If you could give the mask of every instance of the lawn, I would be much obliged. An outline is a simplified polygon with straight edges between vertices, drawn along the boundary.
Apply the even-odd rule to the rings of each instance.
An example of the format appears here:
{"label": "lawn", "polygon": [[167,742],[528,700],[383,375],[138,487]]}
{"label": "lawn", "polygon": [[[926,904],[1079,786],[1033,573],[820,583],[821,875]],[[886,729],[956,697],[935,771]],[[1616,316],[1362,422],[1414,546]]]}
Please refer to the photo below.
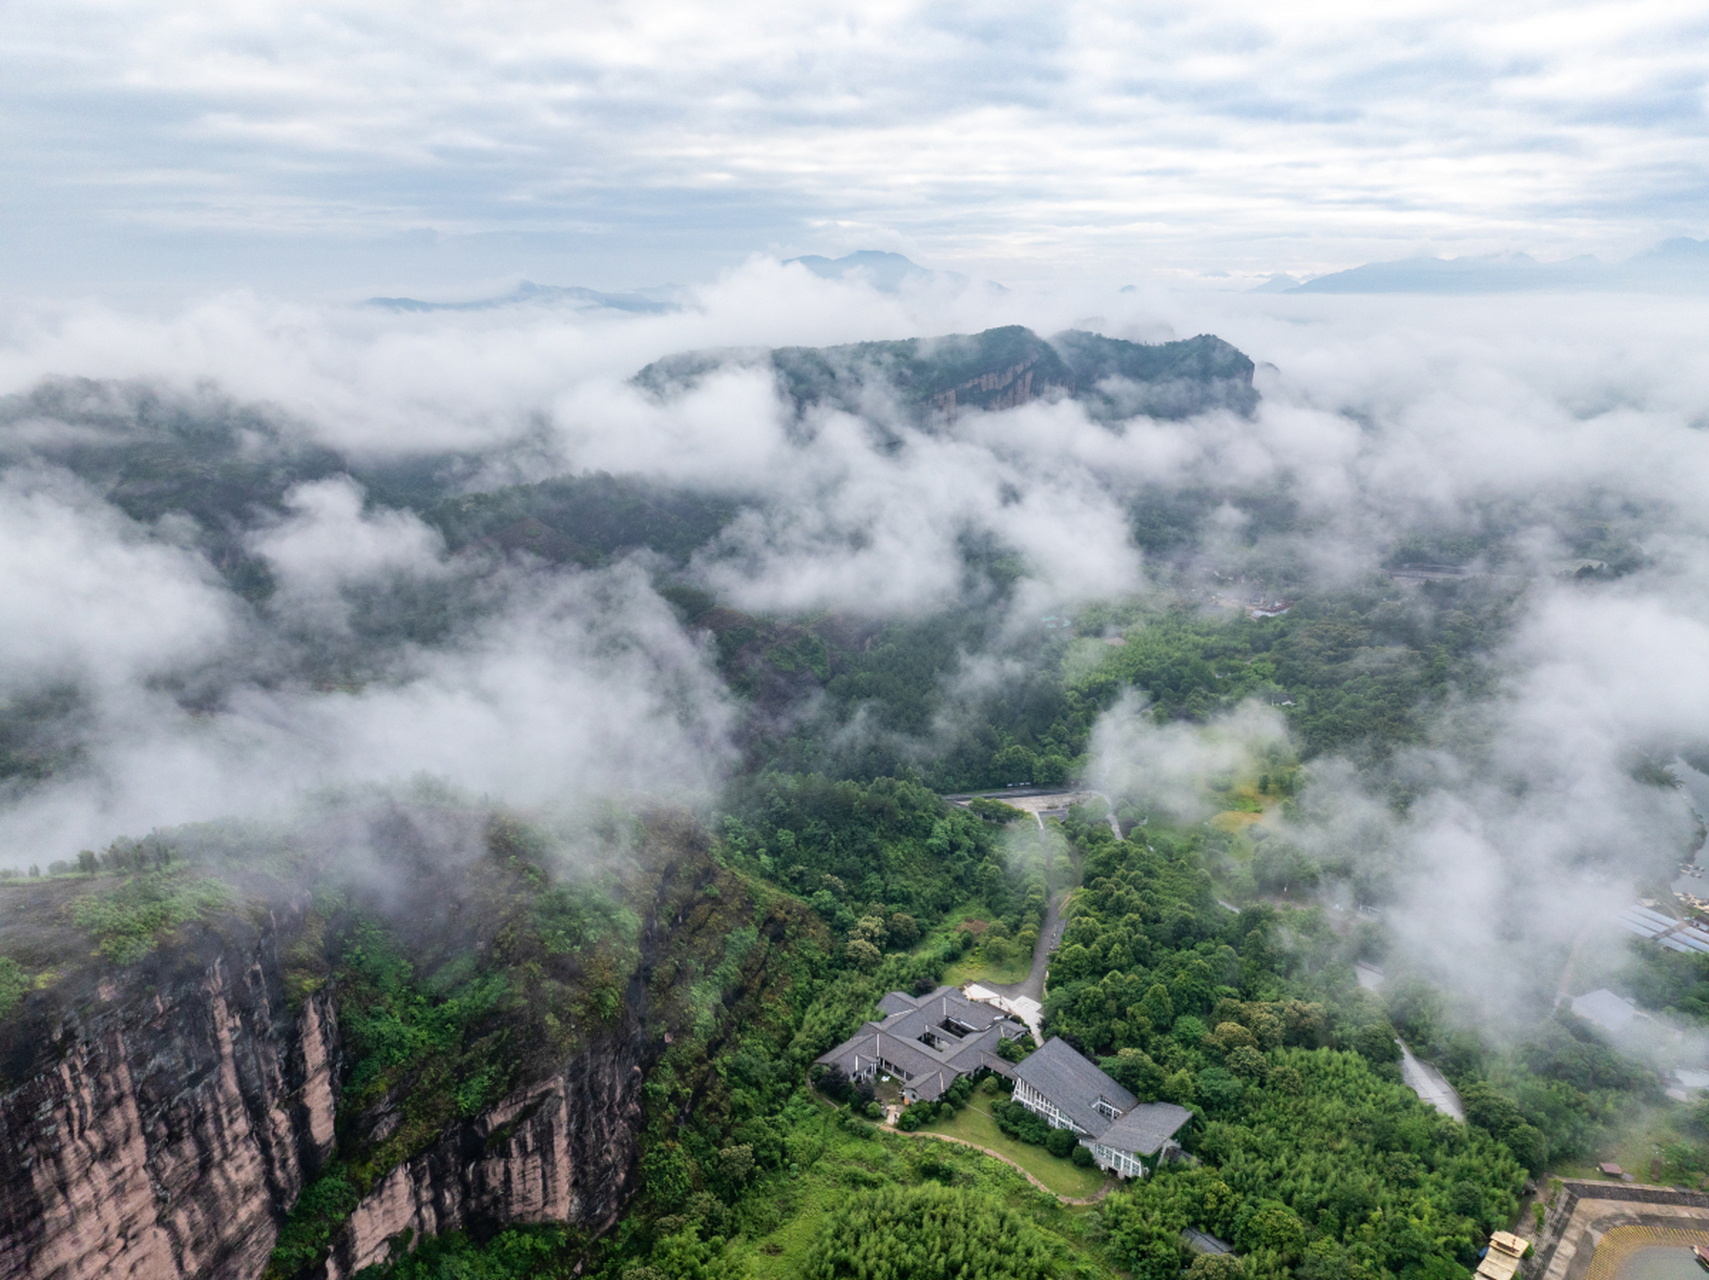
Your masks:
{"label": "lawn", "polygon": [[[1014,946],[1015,954],[1002,964],[993,965],[975,952],[966,956],[949,967],[942,980],[946,985],[959,986],[972,982],[1007,984],[1023,981],[1031,971],[1032,949]],[[935,948],[942,936],[956,934],[963,922],[972,922],[977,926],[973,931],[977,936],[994,916],[984,904],[975,900],[966,903],[950,913],[944,920],[915,950],[922,951]]]}
{"label": "lawn", "polygon": [[1095,1194],[1102,1185],[1106,1176],[1101,1169],[1079,1169],[1068,1160],[1052,1156],[1043,1148],[1020,1142],[1003,1133],[989,1114],[981,1109],[985,1095],[976,1094],[972,1103],[951,1119],[941,1120],[925,1127],[922,1132],[941,1133],[978,1144],[1013,1160],[1058,1195],[1083,1199]]}
{"label": "lawn", "polygon": [[955,963],[945,971],[942,981],[947,985],[960,986],[971,982],[1003,984],[1017,983],[1026,979],[1031,971],[1032,954],[1028,953],[1014,956],[1007,964],[994,966],[977,956],[971,956]]}

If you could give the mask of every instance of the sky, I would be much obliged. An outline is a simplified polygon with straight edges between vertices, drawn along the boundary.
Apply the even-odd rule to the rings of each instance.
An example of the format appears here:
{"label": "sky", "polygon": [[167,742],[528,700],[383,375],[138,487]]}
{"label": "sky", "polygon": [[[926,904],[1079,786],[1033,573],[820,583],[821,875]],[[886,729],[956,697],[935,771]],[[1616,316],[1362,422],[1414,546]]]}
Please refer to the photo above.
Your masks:
{"label": "sky", "polygon": [[1666,2],[1507,4],[1406,0],[1391,4],[900,3],[713,6],[666,3],[281,3],[270,0],[19,0],[0,31],[0,290],[18,297],[92,297],[150,304],[227,289],[333,302],[377,293],[469,297],[516,279],[611,288],[705,281],[749,258],[878,248],[1014,286],[1065,280],[1197,281],[1245,287],[1276,271],[1302,276],[1416,254],[1630,255],[1670,236],[1705,236],[1709,173],[1705,125],[1709,6]]}

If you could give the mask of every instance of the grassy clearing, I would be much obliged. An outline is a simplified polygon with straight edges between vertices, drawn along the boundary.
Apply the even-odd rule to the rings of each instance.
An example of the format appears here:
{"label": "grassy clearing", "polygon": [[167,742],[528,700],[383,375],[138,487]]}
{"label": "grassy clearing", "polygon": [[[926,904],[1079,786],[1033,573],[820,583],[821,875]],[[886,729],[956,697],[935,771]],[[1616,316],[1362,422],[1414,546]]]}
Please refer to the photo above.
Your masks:
{"label": "grassy clearing", "polygon": [[820,1107],[812,1114],[796,1111],[789,1145],[798,1168],[769,1176],[758,1193],[743,1201],[741,1226],[730,1241],[729,1256],[740,1261],[744,1275],[759,1280],[793,1280],[830,1218],[856,1193],[885,1185],[916,1185],[932,1180],[987,1196],[1022,1213],[1061,1239],[1073,1260],[1071,1275],[1089,1280],[1108,1280],[1113,1277],[1097,1246],[1083,1237],[1082,1217],[1031,1186],[1016,1170],[961,1146],[885,1133],[869,1125],[860,1133],[848,1133],[838,1112]]}
{"label": "grassy clearing", "polygon": [[1685,1108],[1673,1105],[1640,1109],[1614,1131],[1595,1155],[1581,1162],[1563,1163],[1550,1169],[1551,1176],[1604,1180],[1596,1165],[1611,1160],[1640,1182],[1693,1187],[1709,1186],[1709,1177],[1698,1169],[1683,1167],[1670,1157],[1686,1151],[1694,1157],[1693,1163],[1701,1159],[1702,1140],[1686,1128]]}
{"label": "grassy clearing", "polygon": [[[1012,954],[995,964],[977,948],[946,969],[942,980],[946,985],[959,986],[969,982],[1008,984],[1023,981],[1031,971],[1032,952],[1030,947],[1023,948],[1010,939]],[[982,901],[968,901],[949,913],[916,948],[916,953],[935,949],[945,937],[970,932],[977,938],[982,935],[986,926],[997,917]],[[963,924],[972,924],[972,930],[960,929]]]}
{"label": "grassy clearing", "polygon": [[945,971],[943,982],[954,987],[972,982],[1005,984],[1017,983],[1026,979],[1031,969],[1031,953],[1024,956],[1016,956],[1002,965],[993,965],[978,957],[971,957],[958,962]]}
{"label": "grassy clearing", "polygon": [[1069,1160],[1056,1158],[1042,1148],[1023,1143],[1003,1133],[989,1114],[980,1109],[982,1095],[976,1095],[974,1102],[953,1117],[924,1127],[921,1132],[941,1133],[975,1143],[1012,1159],[1057,1194],[1074,1198],[1086,1198],[1094,1195],[1103,1184],[1105,1176],[1102,1170],[1077,1168]]}
{"label": "grassy clearing", "polygon": [[1230,834],[1240,834],[1247,828],[1263,819],[1264,814],[1229,810],[1219,813],[1209,820],[1211,824]]}

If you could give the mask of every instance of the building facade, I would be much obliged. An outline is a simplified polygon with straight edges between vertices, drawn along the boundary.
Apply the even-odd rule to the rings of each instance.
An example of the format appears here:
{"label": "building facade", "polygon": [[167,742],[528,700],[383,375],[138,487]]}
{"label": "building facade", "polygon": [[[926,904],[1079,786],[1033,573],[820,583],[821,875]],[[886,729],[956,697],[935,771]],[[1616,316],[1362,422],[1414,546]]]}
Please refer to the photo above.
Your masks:
{"label": "building facade", "polygon": [[1140,1103],[1134,1095],[1058,1037],[1053,1037],[1014,1069],[1014,1099],[1055,1127],[1071,1130],[1091,1152],[1097,1165],[1125,1177],[1145,1176],[1147,1159],[1174,1145],[1175,1135],[1190,1121],[1191,1111],[1171,1103]]}

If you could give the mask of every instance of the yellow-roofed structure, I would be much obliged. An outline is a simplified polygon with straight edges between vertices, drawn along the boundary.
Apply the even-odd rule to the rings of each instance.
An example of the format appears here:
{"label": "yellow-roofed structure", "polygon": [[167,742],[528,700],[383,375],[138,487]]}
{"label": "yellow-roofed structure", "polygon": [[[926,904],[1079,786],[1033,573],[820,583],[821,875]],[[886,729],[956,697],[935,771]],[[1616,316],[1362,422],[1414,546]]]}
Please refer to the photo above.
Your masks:
{"label": "yellow-roofed structure", "polygon": [[1529,1246],[1529,1241],[1510,1232],[1498,1231],[1492,1234],[1486,1254],[1476,1271],[1477,1280],[1509,1280],[1518,1270],[1522,1258]]}

